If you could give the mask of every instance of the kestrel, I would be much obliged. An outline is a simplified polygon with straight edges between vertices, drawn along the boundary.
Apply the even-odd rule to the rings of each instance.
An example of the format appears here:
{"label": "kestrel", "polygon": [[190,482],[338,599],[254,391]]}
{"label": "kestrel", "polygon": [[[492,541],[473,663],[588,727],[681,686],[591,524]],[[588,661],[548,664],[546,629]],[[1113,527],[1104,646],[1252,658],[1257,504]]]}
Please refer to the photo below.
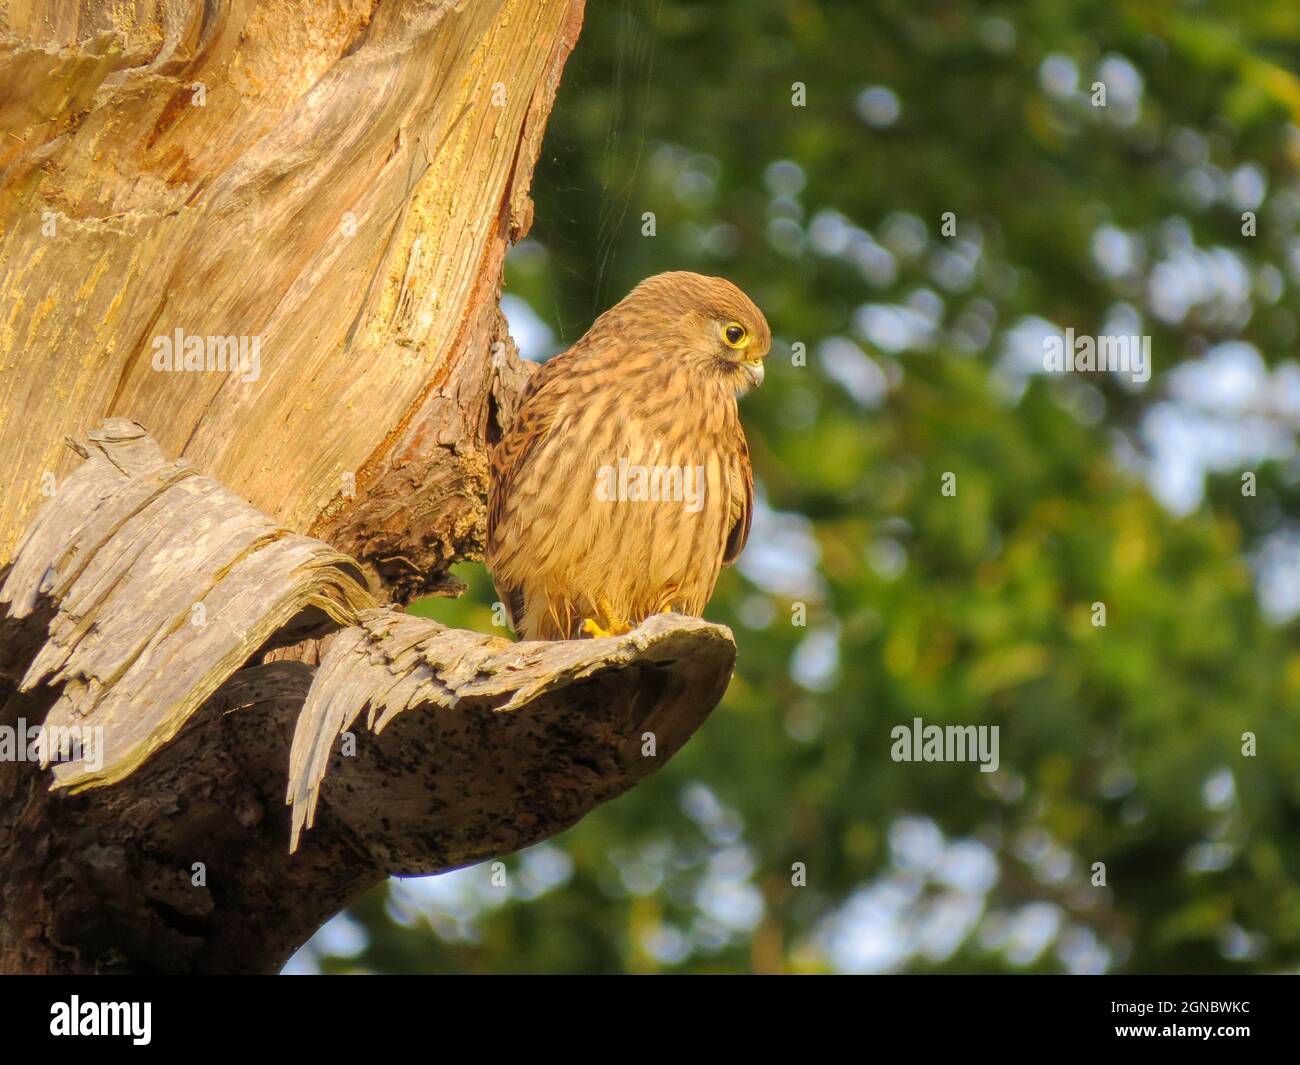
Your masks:
{"label": "kestrel", "polygon": [[762,312],[728,280],[672,271],[648,278],[601,316],[574,346],[540,366],[529,382],[514,420],[492,453],[486,561],[513,628],[524,639],[551,640],[622,634],[652,614],[669,611],[698,616],[704,611],[722,567],[734,562],[747,542],[753,506],[753,481],[746,439],[738,416],[737,397],[762,382],[772,334]]}

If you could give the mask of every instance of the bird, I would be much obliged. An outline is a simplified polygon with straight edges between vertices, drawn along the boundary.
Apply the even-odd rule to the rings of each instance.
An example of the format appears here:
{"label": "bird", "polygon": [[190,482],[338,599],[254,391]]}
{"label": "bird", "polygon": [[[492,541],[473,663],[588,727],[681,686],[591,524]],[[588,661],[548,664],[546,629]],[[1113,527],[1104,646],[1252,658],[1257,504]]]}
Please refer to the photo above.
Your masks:
{"label": "bird", "polygon": [[524,640],[566,640],[623,635],[654,614],[669,612],[701,616],[723,567],[736,561],[748,540],[754,504],[754,484],[747,440],[739,417],[738,398],[762,383],[772,335],[764,314],[740,288],[725,279],[676,270],[651,276],[598,318],[575,345],[544,362],[530,377],[512,420],[490,453],[485,561],[512,630]]}

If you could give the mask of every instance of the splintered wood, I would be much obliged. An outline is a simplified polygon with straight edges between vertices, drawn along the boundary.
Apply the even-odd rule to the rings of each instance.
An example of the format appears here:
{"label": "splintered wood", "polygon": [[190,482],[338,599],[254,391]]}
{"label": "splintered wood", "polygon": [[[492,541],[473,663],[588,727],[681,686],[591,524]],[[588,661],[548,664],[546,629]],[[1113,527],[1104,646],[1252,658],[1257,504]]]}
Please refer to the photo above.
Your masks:
{"label": "splintered wood", "polygon": [[61,692],[45,720],[45,731],[93,727],[103,748],[54,766],[56,785],[79,788],[121,780],[176,734],[202,702],[261,649],[346,625],[374,603],[358,564],[320,541],[291,533],[185,461],[167,461],[142,427],[119,418],[89,435],[89,446],[80,449],[86,461],[59,486],[23,540],[0,592],[8,628],[33,614],[43,599],[57,604],[46,641],[19,679],[19,690],[57,684]]}
{"label": "splintered wood", "polygon": [[[549,774],[556,782],[588,765],[588,788],[575,805],[575,814],[616,788],[620,792],[672,756],[723,694],[736,654],[729,631],[696,618],[659,614],[624,636],[595,640],[517,643],[392,612],[375,611],[333,640],[309,693],[293,737],[287,799],[293,806],[291,848],[296,848],[304,827],[310,827],[332,747],[366,710],[366,726],[379,734],[403,712],[447,711],[420,723],[421,735],[407,740],[408,754],[427,747],[427,764],[439,766],[443,778],[429,780],[430,795],[422,798],[432,825],[447,820],[447,810],[472,806],[464,798],[500,783],[488,769],[495,759],[522,777]],[[504,741],[478,751],[462,750],[495,725]],[[581,692],[584,681],[609,673],[613,683]],[[587,706],[596,691],[603,693],[605,706]],[[647,756],[648,735],[655,749]]]}

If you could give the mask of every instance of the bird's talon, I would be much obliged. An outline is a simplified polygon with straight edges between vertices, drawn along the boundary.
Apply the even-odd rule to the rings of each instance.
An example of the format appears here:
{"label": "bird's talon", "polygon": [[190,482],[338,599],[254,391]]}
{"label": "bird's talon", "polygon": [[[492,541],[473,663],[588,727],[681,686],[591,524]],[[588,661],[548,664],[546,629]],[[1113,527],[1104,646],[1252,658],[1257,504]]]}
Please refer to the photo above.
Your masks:
{"label": "bird's talon", "polygon": [[607,638],[620,636],[631,631],[632,627],[625,622],[615,620],[609,621],[607,629],[593,619],[589,618],[583,621],[580,631],[595,638]]}

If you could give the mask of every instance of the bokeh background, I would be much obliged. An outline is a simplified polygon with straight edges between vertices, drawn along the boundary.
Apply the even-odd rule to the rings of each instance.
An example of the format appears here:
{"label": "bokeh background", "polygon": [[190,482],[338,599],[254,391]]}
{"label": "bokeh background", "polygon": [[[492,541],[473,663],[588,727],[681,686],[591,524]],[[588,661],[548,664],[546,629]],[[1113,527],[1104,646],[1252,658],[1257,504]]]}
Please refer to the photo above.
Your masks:
{"label": "bokeh background", "polygon": [[[642,277],[673,268],[728,276],[764,307],[776,338],[764,388],[742,401],[761,497],[748,551],[724,577],[706,616],[734,627],[741,656],[727,697],[690,744],[654,778],[551,842],[506,859],[504,887],[486,865],[435,878],[389,882],[320,931],[287,972],[1024,971],[1089,973],[1295,970],[1300,959],[1300,369],[1294,357],[1300,310],[1300,8],[1290,0],[1240,2],[877,0],[628,0],[593,3],[558,96],[533,189],[538,222],[509,258],[504,306],[524,355],[540,360],[565,348]],[[1150,335],[1155,372],[1145,385],[1122,374],[1044,374],[1043,339],[1070,326],[1079,334]],[[1000,725],[1001,769],[892,761],[890,730],[919,716],[927,723]],[[491,631],[493,593],[481,565],[459,566],[471,594],[414,607],[451,624]],[[793,863],[805,863],[807,886],[792,886]],[[644,212],[655,212],[656,236],[642,236]]]}

